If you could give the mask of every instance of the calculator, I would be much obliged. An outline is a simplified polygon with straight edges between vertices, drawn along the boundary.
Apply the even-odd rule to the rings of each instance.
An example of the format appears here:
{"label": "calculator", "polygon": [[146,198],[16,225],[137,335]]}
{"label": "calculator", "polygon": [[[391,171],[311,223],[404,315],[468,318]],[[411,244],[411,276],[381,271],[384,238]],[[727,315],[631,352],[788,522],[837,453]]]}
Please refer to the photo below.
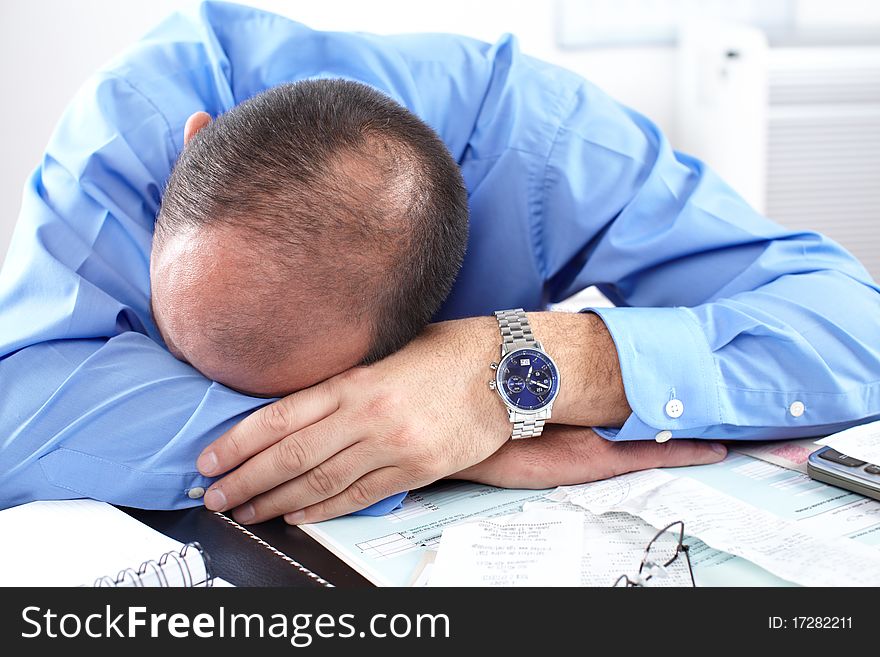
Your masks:
{"label": "calculator", "polygon": [[808,460],[807,467],[809,476],[814,479],[879,500],[880,500],[880,465],[869,463],[846,455],[829,447],[824,447],[812,453]]}

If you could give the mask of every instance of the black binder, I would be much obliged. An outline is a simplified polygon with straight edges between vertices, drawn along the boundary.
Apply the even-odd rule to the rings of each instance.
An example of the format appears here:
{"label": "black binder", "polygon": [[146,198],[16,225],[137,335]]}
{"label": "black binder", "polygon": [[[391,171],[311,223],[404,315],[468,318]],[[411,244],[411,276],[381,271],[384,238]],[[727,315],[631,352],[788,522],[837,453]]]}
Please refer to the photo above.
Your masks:
{"label": "black binder", "polygon": [[241,526],[225,514],[209,511],[203,507],[177,511],[150,511],[121,507],[119,508],[141,522],[183,543],[197,542],[210,557],[213,574],[237,586],[273,587],[278,586],[311,587],[370,587],[374,585],[297,527],[288,525],[280,518],[255,525]]}

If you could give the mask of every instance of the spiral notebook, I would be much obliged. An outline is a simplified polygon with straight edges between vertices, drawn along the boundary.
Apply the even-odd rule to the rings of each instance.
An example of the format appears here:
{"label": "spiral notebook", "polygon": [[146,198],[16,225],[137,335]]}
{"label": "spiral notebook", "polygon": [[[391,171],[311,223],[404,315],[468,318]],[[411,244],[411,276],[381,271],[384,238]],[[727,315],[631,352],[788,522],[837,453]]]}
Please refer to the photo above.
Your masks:
{"label": "spiral notebook", "polygon": [[90,500],[35,502],[0,511],[0,586],[180,586],[187,587],[232,585],[212,575],[210,557],[197,543],[183,544],[149,527],[109,504]]}

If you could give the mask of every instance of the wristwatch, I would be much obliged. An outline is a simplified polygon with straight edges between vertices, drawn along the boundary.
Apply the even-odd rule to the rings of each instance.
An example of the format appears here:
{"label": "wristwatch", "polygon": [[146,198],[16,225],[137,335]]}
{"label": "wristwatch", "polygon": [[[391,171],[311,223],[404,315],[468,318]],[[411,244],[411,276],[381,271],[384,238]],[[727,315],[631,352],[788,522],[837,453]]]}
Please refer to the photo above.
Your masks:
{"label": "wristwatch", "polygon": [[522,308],[495,312],[502,338],[500,361],[491,363],[490,368],[495,371],[495,378],[489,382],[489,387],[497,392],[508,411],[510,421],[513,425],[511,439],[536,437],[541,434],[545,423],[551,418],[552,406],[558,394],[560,378],[556,364],[534,337],[526,315]]}

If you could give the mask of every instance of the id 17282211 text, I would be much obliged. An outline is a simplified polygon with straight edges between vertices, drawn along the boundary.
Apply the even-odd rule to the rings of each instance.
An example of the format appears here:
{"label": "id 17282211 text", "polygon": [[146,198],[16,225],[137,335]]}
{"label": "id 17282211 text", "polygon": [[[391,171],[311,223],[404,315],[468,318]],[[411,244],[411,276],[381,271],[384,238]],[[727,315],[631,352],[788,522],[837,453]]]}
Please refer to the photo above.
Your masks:
{"label": "id 17282211 text", "polygon": [[795,616],[786,618],[778,616],[770,616],[768,619],[768,625],[769,629],[783,630],[787,629],[806,630],[833,630],[852,629],[852,617],[834,616]]}

